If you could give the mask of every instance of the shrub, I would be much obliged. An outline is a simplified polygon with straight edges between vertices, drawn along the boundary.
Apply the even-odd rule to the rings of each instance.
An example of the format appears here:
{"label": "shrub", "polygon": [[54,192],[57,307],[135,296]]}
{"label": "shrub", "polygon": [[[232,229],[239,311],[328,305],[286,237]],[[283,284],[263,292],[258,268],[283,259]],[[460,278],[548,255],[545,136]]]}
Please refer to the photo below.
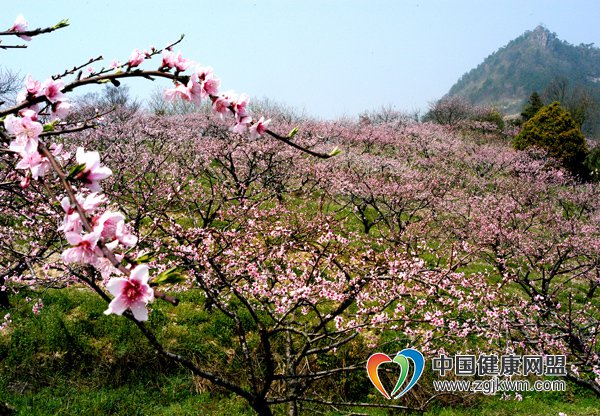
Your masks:
{"label": "shrub", "polygon": [[504,130],[505,124],[503,115],[496,107],[474,107],[472,119],[483,123],[490,123],[490,125],[494,125],[497,130],[500,131]]}
{"label": "shrub", "polygon": [[530,147],[538,147],[544,149],[551,156],[559,160],[561,164],[575,174],[583,174],[585,170],[583,162],[588,151],[585,139],[579,126],[567,111],[562,108],[557,101],[549,105],[541,108],[532,118],[525,122],[521,131],[515,138],[514,147],[520,151]]}

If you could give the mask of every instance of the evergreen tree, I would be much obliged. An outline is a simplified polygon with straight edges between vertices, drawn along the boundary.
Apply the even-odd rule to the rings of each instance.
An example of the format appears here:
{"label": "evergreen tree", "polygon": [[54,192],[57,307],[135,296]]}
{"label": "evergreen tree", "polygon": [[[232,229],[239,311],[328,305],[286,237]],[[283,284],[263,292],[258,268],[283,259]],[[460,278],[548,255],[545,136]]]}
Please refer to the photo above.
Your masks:
{"label": "evergreen tree", "polygon": [[538,93],[534,91],[530,96],[528,102],[524,107],[521,116],[524,122],[525,122],[532,118],[544,105]]}
{"label": "evergreen tree", "polygon": [[542,107],[534,116],[524,123],[522,130],[515,138],[514,147],[519,150],[531,147],[538,147],[547,151],[549,155],[560,161],[563,166],[575,174],[582,175],[586,170],[583,163],[588,152],[585,138],[578,124],[568,112],[562,108],[558,102],[554,102],[548,106]]}

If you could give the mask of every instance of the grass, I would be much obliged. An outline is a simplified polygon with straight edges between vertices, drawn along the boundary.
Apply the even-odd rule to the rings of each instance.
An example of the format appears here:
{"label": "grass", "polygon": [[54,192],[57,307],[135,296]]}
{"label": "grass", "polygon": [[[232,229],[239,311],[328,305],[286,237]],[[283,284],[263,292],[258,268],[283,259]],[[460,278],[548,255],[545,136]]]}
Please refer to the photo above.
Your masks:
{"label": "grass", "polygon": [[[13,322],[0,336],[0,403],[7,403],[21,415],[213,415],[254,415],[245,401],[202,380],[158,357],[134,326],[123,318],[102,315],[106,305],[92,293],[79,287],[67,289],[46,291],[43,295],[44,308],[38,316],[32,315],[31,306],[40,295],[25,291],[10,299],[15,307],[10,311]],[[198,305],[202,300],[193,292],[181,294],[182,302],[176,310],[165,303],[156,303],[150,324],[169,348],[193,353],[195,358],[212,364],[228,362],[232,376],[240,364],[227,358],[228,322]],[[523,401],[503,401],[496,397],[478,396],[469,407],[438,405],[424,414],[433,416],[492,415],[557,415],[560,411],[570,416],[600,416],[600,399],[570,385],[566,394],[551,393],[525,394]],[[380,415],[395,414],[385,410],[356,408],[358,414]],[[349,414],[331,409],[319,409],[330,415]],[[283,413],[285,409],[281,406],[276,413]],[[27,296],[35,300],[26,302]]]}
{"label": "grass", "polygon": [[[12,324],[0,337],[0,403],[7,403],[23,415],[190,415],[253,414],[246,403],[195,378],[188,372],[158,357],[134,326],[122,318],[102,315],[107,305],[90,292],[79,288],[48,290],[44,296],[44,309],[35,317],[31,311],[32,302],[27,303],[25,297],[38,298],[26,290],[11,300],[15,307],[11,312]],[[165,304],[155,308],[151,325],[157,333],[163,327],[161,337],[165,344],[178,344],[176,349],[192,351],[197,359],[222,361],[222,357],[214,356],[218,349],[210,348],[206,338],[226,335],[226,330],[218,330],[224,324],[220,321],[210,322],[211,329],[207,330],[208,314],[198,306],[193,294],[185,294],[176,318],[169,327],[162,326],[173,308]],[[206,330],[203,336],[198,330]]]}
{"label": "grass", "polygon": [[524,396],[522,401],[509,400],[507,401],[500,400],[496,397],[485,398],[476,408],[454,407],[434,408],[424,414],[428,416],[459,416],[475,414],[490,416],[558,416],[560,412],[564,413],[569,416],[600,416],[600,401],[598,398],[586,395],[581,393],[576,396],[571,396],[567,395],[561,396],[548,393],[539,393],[529,396]]}
{"label": "grass", "polygon": [[243,400],[224,395],[214,395],[210,393],[195,393],[190,387],[190,377],[172,376],[168,377],[159,377],[147,382],[130,383],[123,386],[98,388],[83,384],[80,379],[74,379],[69,382],[42,388],[34,392],[19,394],[13,394],[2,400],[18,410],[18,414],[27,415],[121,415],[125,416],[144,415],[223,415],[227,414],[250,415],[254,414]]}

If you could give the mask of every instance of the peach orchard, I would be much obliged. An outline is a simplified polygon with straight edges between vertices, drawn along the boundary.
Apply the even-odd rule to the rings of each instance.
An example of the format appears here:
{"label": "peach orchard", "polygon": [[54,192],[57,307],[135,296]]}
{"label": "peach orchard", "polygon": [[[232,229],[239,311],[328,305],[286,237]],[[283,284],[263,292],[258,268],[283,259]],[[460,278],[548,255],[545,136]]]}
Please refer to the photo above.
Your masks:
{"label": "peach orchard", "polygon": [[[260,414],[271,414],[273,405],[286,403],[293,415],[301,406],[354,404],[363,401],[350,393],[348,374],[363,375],[369,351],[417,347],[426,357],[441,352],[514,352],[520,354],[566,354],[569,380],[600,394],[599,322],[600,248],[599,186],[577,181],[542,153],[512,151],[507,134],[491,125],[444,125],[403,120],[372,122],[293,120],[272,108],[271,114],[253,115],[249,97],[219,90],[221,82],[210,67],[201,66],[175,51],[180,40],[162,49],[134,50],[126,60],[103,64],[99,57],[41,81],[27,76],[14,106],[0,106],[0,265],[1,303],[6,312],[1,331],[10,335],[11,297],[22,288],[85,286],[107,302],[104,319],[129,319],[160,355],[198,376],[243,398]],[[149,327],[156,302],[168,302],[176,313],[179,292],[200,291],[203,307],[223,316],[235,328],[230,345],[245,374],[234,376],[223,363],[210,362],[193,352],[167,348],[160,335]],[[186,100],[204,106],[190,114],[159,116],[141,113],[119,118],[119,110],[85,113],[69,98],[80,86],[110,84],[117,87],[128,78],[169,81],[164,100]],[[0,36],[26,40],[67,26],[64,21],[51,28],[31,30],[22,16]],[[31,320],[44,310],[41,296],[32,309]],[[362,405],[404,407],[376,400]],[[411,407],[424,408],[430,401],[413,399]],[[1,43],[0,48],[23,47]]]}

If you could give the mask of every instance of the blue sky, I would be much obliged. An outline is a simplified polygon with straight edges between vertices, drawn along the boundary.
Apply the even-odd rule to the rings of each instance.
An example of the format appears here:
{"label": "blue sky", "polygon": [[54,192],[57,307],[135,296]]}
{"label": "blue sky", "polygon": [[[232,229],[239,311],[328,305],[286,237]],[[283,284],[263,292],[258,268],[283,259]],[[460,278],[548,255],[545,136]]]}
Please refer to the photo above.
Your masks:
{"label": "blue sky", "polygon": [[[222,88],[246,93],[253,97],[265,97],[304,110],[309,114],[325,118],[356,115],[362,111],[389,105],[408,111],[426,108],[428,103],[443,96],[460,76],[480,63],[487,56],[524,32],[542,24],[561,38],[573,44],[594,43],[600,47],[600,9],[596,0],[485,1],[450,0],[446,1],[392,0],[273,0],[165,1],[12,0],[3,2],[1,25],[9,28],[19,12],[29,21],[30,28],[54,24],[63,18],[69,18],[71,26],[49,35],[34,38],[27,50],[0,51],[2,58],[0,64],[42,80],[97,55],[103,55],[108,65],[112,59],[126,60],[134,48],[145,49],[152,45],[162,47],[185,33],[186,38],[179,48],[186,57],[213,68],[222,81]],[[156,86],[149,82],[130,82],[131,93],[141,98],[149,96]]]}

